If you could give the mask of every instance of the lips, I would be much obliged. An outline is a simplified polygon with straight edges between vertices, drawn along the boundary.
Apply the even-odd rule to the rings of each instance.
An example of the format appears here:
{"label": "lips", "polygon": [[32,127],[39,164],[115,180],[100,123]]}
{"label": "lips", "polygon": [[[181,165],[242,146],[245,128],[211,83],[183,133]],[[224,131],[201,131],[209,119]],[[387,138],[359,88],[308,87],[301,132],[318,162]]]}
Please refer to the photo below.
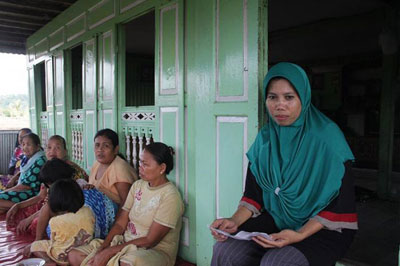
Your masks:
{"label": "lips", "polygon": [[276,115],[274,116],[277,120],[281,120],[279,121],[284,120],[285,120],[290,116],[282,115]]}

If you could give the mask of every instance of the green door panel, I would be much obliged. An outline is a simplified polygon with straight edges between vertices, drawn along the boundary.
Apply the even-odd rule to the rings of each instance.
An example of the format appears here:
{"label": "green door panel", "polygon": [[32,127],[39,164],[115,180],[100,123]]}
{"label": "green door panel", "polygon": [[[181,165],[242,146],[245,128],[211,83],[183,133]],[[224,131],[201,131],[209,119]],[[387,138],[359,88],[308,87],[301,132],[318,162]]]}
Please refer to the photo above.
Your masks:
{"label": "green door panel", "polygon": [[230,117],[218,116],[216,123],[216,168],[216,217],[230,217],[236,210],[244,188],[244,183],[247,166],[247,160],[244,154],[247,152],[247,117]]}
{"label": "green door panel", "polygon": [[253,141],[258,131],[258,95],[263,73],[259,75],[260,65],[264,64],[263,50],[259,50],[260,44],[265,40],[257,38],[260,30],[259,14],[263,13],[266,6],[262,1],[234,0],[205,0],[201,1],[188,2],[187,31],[189,35],[186,45],[186,54],[188,55],[187,68],[191,70],[187,77],[187,95],[189,111],[189,119],[194,120],[195,132],[191,135],[194,139],[193,143],[195,152],[193,160],[195,164],[196,209],[195,213],[197,265],[202,266],[210,265],[214,241],[207,226],[219,217],[230,217],[238,207],[239,200],[242,196],[247,165],[247,160],[245,154]]}
{"label": "green door panel", "polygon": [[156,37],[155,70],[155,96],[157,125],[158,129],[155,133],[155,139],[165,143],[173,147],[175,151],[175,164],[174,169],[167,177],[176,184],[185,202],[185,210],[182,226],[179,255],[183,258],[194,262],[196,261],[195,214],[195,204],[194,200],[195,188],[188,183],[194,183],[193,177],[188,176],[186,154],[187,153],[185,128],[184,81],[183,83],[184,72],[184,0],[177,0],[161,6],[156,9]]}
{"label": "green door panel", "polygon": [[28,68],[28,76],[29,96],[29,110],[30,122],[30,126],[33,131],[34,132],[38,133],[38,128],[37,111],[36,106],[35,87],[34,70],[33,66],[32,68]]}
{"label": "green door panel", "polygon": [[117,97],[115,87],[116,82],[115,67],[115,62],[116,54],[114,49],[116,41],[115,34],[116,30],[114,29],[101,34],[98,39],[98,50],[99,74],[98,81],[99,79],[98,100],[98,129],[109,128],[115,130],[117,129],[117,121],[116,117],[117,113]]}
{"label": "green door panel", "polygon": [[[247,28],[243,29],[247,22],[246,8],[244,10],[244,1],[219,0],[217,1],[216,30],[216,51],[217,55],[216,62],[217,79],[216,83],[217,89],[217,97],[224,98],[228,96],[243,96],[245,92],[244,87],[244,78],[248,71],[242,71],[248,68],[246,60],[247,60],[247,51],[246,34]],[[230,19],[234,17],[235,19]],[[246,100],[245,98],[241,100]]]}
{"label": "green door panel", "polygon": [[55,128],[54,133],[62,136],[66,139],[66,130],[65,126],[66,120],[66,113],[65,96],[64,73],[64,59],[62,51],[61,53],[57,54],[53,57],[54,63],[54,99],[55,107],[54,105],[55,117]]}
{"label": "green door panel", "polygon": [[87,41],[83,43],[83,80],[84,78],[83,84],[84,94],[83,101],[85,108],[90,109],[95,109],[97,104],[96,97],[96,59],[97,61],[96,54],[97,53],[96,46],[96,39],[94,38]]}
{"label": "green door panel", "polygon": [[179,69],[178,68],[177,53],[178,45],[176,23],[177,21],[178,11],[177,7],[173,5],[161,9],[160,14],[160,35],[159,46],[161,56],[160,57],[160,94],[177,94],[177,77]]}
{"label": "green door panel", "polygon": [[54,103],[53,82],[53,61],[51,57],[45,62],[46,82],[46,90],[47,102],[48,126],[48,135],[49,137],[55,134],[55,128]]}
{"label": "green door panel", "polygon": [[94,151],[94,137],[97,129],[96,126],[96,111],[94,110],[86,110],[85,113],[85,132],[84,139],[85,143],[84,147],[86,156],[86,170],[90,170],[95,160]]}
{"label": "green door panel", "polygon": [[93,142],[94,135],[97,130],[97,95],[96,91],[97,81],[96,77],[97,57],[96,58],[97,50],[97,39],[93,38],[83,43],[83,106],[85,114],[84,117],[84,124],[85,128],[84,141],[85,145],[84,146],[86,158],[86,170],[90,170],[93,163],[95,159],[94,156],[93,147],[94,140]]}

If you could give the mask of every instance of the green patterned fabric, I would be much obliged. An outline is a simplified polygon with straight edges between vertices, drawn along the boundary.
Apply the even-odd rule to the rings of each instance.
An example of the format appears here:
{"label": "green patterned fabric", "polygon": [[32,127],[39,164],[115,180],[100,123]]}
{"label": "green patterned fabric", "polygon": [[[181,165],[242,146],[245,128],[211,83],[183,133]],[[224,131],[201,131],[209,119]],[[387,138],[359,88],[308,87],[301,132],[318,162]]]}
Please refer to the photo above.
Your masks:
{"label": "green patterned fabric", "polygon": [[279,63],[270,69],[264,80],[264,94],[270,80],[275,77],[282,77],[288,80],[296,90],[301,100],[302,108],[300,115],[292,125],[286,126],[279,126],[269,115],[269,121],[261,130],[247,154],[250,164],[250,168],[263,192],[264,207],[273,217],[279,229],[299,229],[312,217],[316,215],[328,205],[338,194],[341,185],[341,181],[345,171],[344,162],[355,159],[341,131],[336,124],[315,108],[311,103],[311,90],[309,81],[306,74],[302,68],[292,63]]}
{"label": "green patterned fabric", "polygon": [[42,167],[45,163],[46,159],[45,155],[43,151],[39,151],[31,158],[24,165],[24,167],[21,166],[21,175],[18,183],[26,186],[30,187],[30,189],[19,191],[10,191],[0,192],[0,199],[11,201],[15,203],[18,203],[22,201],[26,200],[35,196],[39,193],[41,184],[38,178],[40,171]]}

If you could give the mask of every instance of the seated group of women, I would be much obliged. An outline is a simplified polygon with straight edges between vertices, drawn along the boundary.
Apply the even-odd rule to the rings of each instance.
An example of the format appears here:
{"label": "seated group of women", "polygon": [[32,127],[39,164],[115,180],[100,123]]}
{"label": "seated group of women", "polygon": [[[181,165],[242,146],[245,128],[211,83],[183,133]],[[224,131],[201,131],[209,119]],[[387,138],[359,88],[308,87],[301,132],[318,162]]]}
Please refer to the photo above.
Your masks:
{"label": "seated group of women", "polygon": [[118,155],[119,148],[118,135],[110,129],[99,130],[94,139],[94,151],[96,159],[89,176],[79,166],[68,160],[65,140],[57,135],[50,137],[45,153],[41,149],[39,137],[33,133],[21,133],[21,145],[23,153],[18,184],[0,191],[0,212],[6,212],[7,229],[35,234],[35,241],[25,249],[25,255],[32,255],[45,259],[47,265],[174,265],[178,249],[179,237],[184,206],[177,188],[166,177],[173,167],[173,149],[162,143],[153,143],[146,146],[141,156],[139,171],[140,181],[131,166]]}
{"label": "seated group of women", "polygon": [[[354,157],[339,127],[311,104],[311,87],[305,71],[297,65],[289,63],[279,63],[270,69],[264,80],[265,102],[269,121],[261,130],[247,154],[249,161],[245,190],[237,210],[232,217],[216,219],[211,225],[211,232],[217,242],[214,246],[211,265],[269,265],[330,266],[343,256],[350,245],[358,228],[351,165]],[[97,160],[90,173],[89,186],[93,186],[98,190],[80,190],[72,180],[56,181],[50,177],[54,174],[47,170],[52,161],[46,163],[40,175],[39,171],[45,160],[38,138],[33,134],[22,135],[22,148],[26,157],[21,162],[19,185],[0,193],[0,211],[8,211],[9,220],[27,199],[39,193],[39,199],[46,198],[46,190],[39,192],[40,182],[51,185],[48,200],[41,208],[36,233],[36,240],[30,249],[35,254],[60,264],[83,265],[173,265],[177,251],[183,204],[177,189],[168,180],[166,176],[173,167],[171,149],[162,143],[147,145],[141,158],[139,173],[141,180],[134,182],[137,178],[127,163],[118,157],[118,137],[115,132],[106,129],[98,132],[95,138],[95,152]],[[269,233],[252,237],[251,242],[227,238],[226,233],[235,233],[240,230]],[[51,240],[41,240],[50,217]],[[117,211],[119,207],[119,213],[111,229],[112,218]],[[25,230],[26,225],[22,223],[20,230]],[[55,157],[65,160],[65,155]],[[49,140],[49,146],[56,145]],[[95,199],[95,204],[91,204],[91,199]],[[61,178],[62,173],[54,175]],[[65,151],[65,142],[61,146]],[[89,207],[83,207],[85,201]],[[97,213],[106,210],[102,215]],[[109,232],[103,236],[101,232]]]}

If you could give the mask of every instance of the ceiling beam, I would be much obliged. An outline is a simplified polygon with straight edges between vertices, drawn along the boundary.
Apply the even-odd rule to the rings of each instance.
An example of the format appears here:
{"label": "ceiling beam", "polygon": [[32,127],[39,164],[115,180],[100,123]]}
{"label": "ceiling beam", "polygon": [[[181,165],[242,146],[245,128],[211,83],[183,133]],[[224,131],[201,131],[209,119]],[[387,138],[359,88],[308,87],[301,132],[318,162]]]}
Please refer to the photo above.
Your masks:
{"label": "ceiling beam", "polygon": [[31,12],[33,11],[38,12],[43,12],[49,14],[53,14],[53,16],[57,15],[63,11],[63,9],[59,7],[55,8],[56,7],[50,7],[42,4],[36,3],[34,3],[30,4],[25,2],[27,1],[4,0],[0,0],[0,6],[1,8],[5,7],[9,8],[13,10],[19,10],[20,13]]}
{"label": "ceiling beam", "polygon": [[32,25],[21,23],[13,22],[3,21],[1,17],[0,18],[0,27],[8,28],[13,29],[31,30],[36,31],[42,27],[40,26]]}
{"label": "ceiling beam", "polygon": [[27,37],[31,35],[36,31],[32,30],[27,30],[17,29],[13,29],[2,27],[0,25],[0,32],[4,32],[9,34],[13,34]]}
{"label": "ceiling beam", "polygon": [[17,23],[30,25],[39,26],[41,27],[46,24],[51,20],[49,19],[36,19],[38,18],[31,19],[33,18],[19,17],[14,16],[5,13],[0,10],[0,19],[1,21],[12,22],[17,22]]}
{"label": "ceiling beam", "polygon": [[9,36],[11,35],[6,33],[0,32],[0,41],[4,40],[6,41],[15,42],[24,43],[26,42],[26,38],[19,36]]}
{"label": "ceiling beam", "polygon": [[18,8],[3,6],[2,6],[0,1],[0,14],[4,14],[14,16],[20,17],[27,18],[42,20],[46,20],[50,21],[53,17],[57,15],[58,13],[56,14],[48,12],[39,11],[26,9],[27,10],[22,10]]}
{"label": "ceiling beam", "polygon": [[61,13],[65,9],[65,5],[64,5],[60,3],[46,3],[45,4],[43,0],[0,0],[0,5],[5,6],[13,7],[22,9],[23,10],[29,9],[42,11],[47,12]]}

